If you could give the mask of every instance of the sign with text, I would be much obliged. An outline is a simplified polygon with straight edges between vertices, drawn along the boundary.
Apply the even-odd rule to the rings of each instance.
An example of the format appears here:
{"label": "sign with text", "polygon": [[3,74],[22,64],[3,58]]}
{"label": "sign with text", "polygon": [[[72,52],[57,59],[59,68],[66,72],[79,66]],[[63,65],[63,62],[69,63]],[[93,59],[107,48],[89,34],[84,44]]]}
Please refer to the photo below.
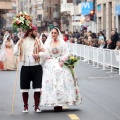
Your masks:
{"label": "sign with text", "polygon": [[120,0],[115,0],[116,3],[115,8],[115,15],[120,15]]}
{"label": "sign with text", "polygon": [[81,14],[83,15],[87,15],[90,14],[90,11],[93,10],[93,2],[82,2],[81,5],[81,12],[82,10]]}

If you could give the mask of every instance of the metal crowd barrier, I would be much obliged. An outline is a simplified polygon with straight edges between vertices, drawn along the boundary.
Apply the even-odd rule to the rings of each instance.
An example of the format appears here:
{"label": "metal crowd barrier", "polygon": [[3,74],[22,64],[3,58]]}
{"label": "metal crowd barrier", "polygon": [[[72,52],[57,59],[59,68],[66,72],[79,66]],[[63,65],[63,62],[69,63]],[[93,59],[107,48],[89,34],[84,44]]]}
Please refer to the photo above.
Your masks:
{"label": "metal crowd barrier", "polygon": [[69,50],[71,54],[78,56],[84,59],[87,59],[89,65],[90,61],[92,61],[94,67],[96,64],[98,69],[100,64],[101,65],[103,70],[107,69],[106,68],[106,67],[110,67],[110,71],[113,72],[113,68],[115,68],[119,69],[119,76],[120,74],[120,51],[116,50],[112,50],[108,49],[97,48],[89,46],[78,44],[72,43],[68,43]]}

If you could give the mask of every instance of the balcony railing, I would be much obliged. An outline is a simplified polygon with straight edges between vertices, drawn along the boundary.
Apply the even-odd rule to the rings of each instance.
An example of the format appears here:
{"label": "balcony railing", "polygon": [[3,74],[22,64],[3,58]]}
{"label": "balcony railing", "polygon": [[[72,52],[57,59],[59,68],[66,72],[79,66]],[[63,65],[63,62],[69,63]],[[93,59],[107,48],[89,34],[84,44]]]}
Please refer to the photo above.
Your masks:
{"label": "balcony railing", "polygon": [[0,0],[0,2],[11,2],[11,0]]}

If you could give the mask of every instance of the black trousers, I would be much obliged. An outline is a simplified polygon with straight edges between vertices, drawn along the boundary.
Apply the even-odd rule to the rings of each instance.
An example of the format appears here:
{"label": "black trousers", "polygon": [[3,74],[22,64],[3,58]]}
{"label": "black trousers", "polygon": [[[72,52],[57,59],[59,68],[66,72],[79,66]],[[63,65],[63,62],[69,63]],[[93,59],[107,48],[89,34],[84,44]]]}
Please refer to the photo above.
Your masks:
{"label": "black trousers", "polygon": [[40,88],[42,88],[42,77],[43,73],[42,66],[41,65],[38,65],[34,66],[22,66],[20,74],[20,88],[23,89],[30,89],[30,83],[32,80],[32,85],[33,89]]}

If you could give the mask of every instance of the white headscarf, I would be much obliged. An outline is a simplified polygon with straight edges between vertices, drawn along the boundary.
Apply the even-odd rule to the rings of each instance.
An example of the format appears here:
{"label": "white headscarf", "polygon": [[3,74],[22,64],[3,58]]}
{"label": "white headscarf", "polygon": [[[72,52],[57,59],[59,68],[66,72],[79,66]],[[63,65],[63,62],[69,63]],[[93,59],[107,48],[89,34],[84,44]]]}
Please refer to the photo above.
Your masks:
{"label": "white headscarf", "polygon": [[3,40],[4,40],[9,37],[7,36],[10,36],[10,34],[7,30],[4,35]]}
{"label": "white headscarf", "polygon": [[[52,36],[52,32],[50,32],[45,43],[45,46],[50,46],[51,41],[53,40]],[[60,31],[56,26],[55,29],[59,30],[58,31],[58,35],[59,33],[57,40],[61,41],[59,42],[63,44],[65,43],[65,42],[63,38],[63,36]],[[54,29],[53,27],[53,29],[51,31]]]}
{"label": "white headscarf", "polygon": [[[62,57],[61,55],[61,60],[65,58],[69,55],[69,51],[67,43],[64,41],[63,36],[60,31],[56,26],[55,29],[57,29],[59,34],[57,38],[57,40],[61,41],[60,42],[60,46],[61,45],[63,49],[63,53],[64,53]],[[45,47],[46,51],[48,47],[49,48],[52,40],[53,40],[52,36],[52,32],[50,32],[48,37],[45,43]],[[53,29],[54,29],[54,28],[53,27]]]}
{"label": "white headscarf", "polygon": [[44,33],[41,33],[39,40],[42,41],[42,37]]}
{"label": "white headscarf", "polygon": [[[2,44],[1,48],[3,51],[6,47],[6,42],[8,38],[10,35],[9,33],[4,39]],[[10,39],[10,41],[12,45],[13,48],[14,46],[14,44],[12,39]]]}

